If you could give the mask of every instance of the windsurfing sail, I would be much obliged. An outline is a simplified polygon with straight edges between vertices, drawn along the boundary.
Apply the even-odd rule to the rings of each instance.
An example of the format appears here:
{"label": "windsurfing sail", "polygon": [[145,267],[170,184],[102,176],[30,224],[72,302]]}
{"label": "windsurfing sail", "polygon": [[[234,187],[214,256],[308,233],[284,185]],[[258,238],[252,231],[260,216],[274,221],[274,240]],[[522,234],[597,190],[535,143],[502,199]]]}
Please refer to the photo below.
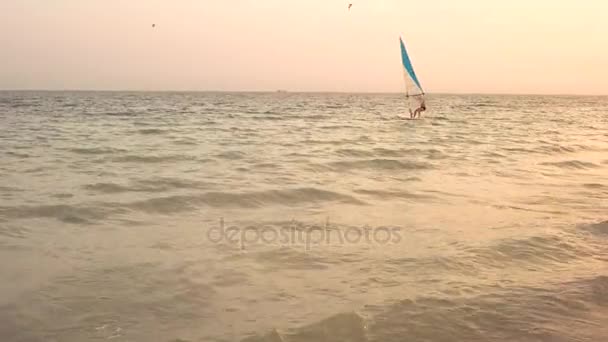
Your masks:
{"label": "windsurfing sail", "polygon": [[406,91],[406,95],[408,102],[410,112],[413,112],[425,104],[424,97],[424,92],[422,87],[417,77],[408,54],[404,42],[400,36],[400,42],[402,62],[404,69],[404,76]]}

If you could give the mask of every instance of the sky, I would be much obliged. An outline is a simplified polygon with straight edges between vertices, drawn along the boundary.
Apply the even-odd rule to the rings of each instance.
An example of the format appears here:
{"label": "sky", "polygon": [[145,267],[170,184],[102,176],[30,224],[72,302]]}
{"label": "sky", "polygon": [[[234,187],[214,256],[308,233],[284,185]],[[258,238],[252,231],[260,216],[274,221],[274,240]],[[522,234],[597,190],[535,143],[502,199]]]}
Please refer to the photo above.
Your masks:
{"label": "sky", "polygon": [[0,89],[97,90],[161,90],[276,91],[400,92],[404,89],[398,39],[403,36],[419,79],[427,93],[453,93],[608,94],[608,1],[596,0],[335,0],[0,0]]}

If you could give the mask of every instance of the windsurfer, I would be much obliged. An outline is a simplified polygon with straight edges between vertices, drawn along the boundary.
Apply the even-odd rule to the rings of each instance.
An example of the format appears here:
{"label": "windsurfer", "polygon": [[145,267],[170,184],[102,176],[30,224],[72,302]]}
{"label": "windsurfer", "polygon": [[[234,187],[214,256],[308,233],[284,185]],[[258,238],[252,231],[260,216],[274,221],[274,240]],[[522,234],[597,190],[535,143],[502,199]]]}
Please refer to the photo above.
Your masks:
{"label": "windsurfer", "polygon": [[419,119],[421,117],[421,113],[425,111],[426,109],[425,101],[423,99],[419,107],[417,108],[412,112],[410,108],[410,118],[414,119],[417,115]]}

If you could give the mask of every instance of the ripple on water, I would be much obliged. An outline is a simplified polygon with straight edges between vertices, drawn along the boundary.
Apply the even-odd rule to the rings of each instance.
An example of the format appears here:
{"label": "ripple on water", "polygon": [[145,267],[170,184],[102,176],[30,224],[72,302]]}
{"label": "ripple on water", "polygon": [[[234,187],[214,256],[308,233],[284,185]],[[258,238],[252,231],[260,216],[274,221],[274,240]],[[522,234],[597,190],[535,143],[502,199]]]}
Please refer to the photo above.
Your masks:
{"label": "ripple on water", "polygon": [[150,128],[148,129],[141,129],[137,131],[139,133],[143,135],[161,135],[166,134],[171,132],[171,130],[162,129]]}
{"label": "ripple on water", "polygon": [[170,155],[136,155],[132,154],[130,155],[126,155],[114,157],[111,158],[110,161],[118,163],[140,163],[144,164],[149,163],[164,163],[185,161],[189,161],[196,160],[195,156],[181,155],[176,154]]}
{"label": "ripple on water", "polygon": [[608,237],[608,221],[583,226],[582,229],[584,230],[603,237]]}
{"label": "ripple on water", "polygon": [[365,321],[359,314],[352,312],[341,313],[315,323],[297,329],[290,333],[279,333],[276,329],[264,335],[258,336],[253,336],[242,340],[242,342],[298,342],[302,341],[329,342],[337,341],[360,342],[364,342],[368,341]]}
{"label": "ripple on water", "polygon": [[102,147],[82,147],[78,148],[71,148],[67,150],[73,153],[85,155],[93,155],[114,154],[118,154],[122,153],[127,152],[127,150],[118,148]]}
{"label": "ripple on water", "polygon": [[200,194],[188,195],[180,195],[154,198],[137,202],[125,203],[124,207],[145,212],[167,214],[195,210],[202,206],[206,206],[220,208],[259,208],[270,205],[289,206],[329,202],[335,202],[354,205],[365,205],[366,203],[352,196],[330,191],[313,188],[299,188],[301,189],[281,190],[274,190],[254,192],[235,193],[221,192],[208,192]]}
{"label": "ripple on water", "polygon": [[[27,288],[0,305],[0,340],[83,340],[97,339],[168,340],[184,335],[190,340],[233,341],[272,326],[277,328],[259,341],[310,342],[493,341],[604,341],[608,298],[606,275],[608,224],[605,216],[607,188],[602,172],[606,166],[606,98],[451,95],[429,95],[430,115],[424,120],[406,122],[388,113],[402,113],[405,105],[401,95],[162,93],[0,93],[0,273],[8,277],[0,288]],[[258,227],[265,221],[273,228],[287,227],[289,218],[318,223],[321,217],[332,216],[331,234],[346,233],[360,223],[380,227],[408,227],[400,244],[338,243],[336,238],[307,249],[303,245],[266,243],[244,247],[203,242],[199,225],[223,216]],[[44,278],[53,271],[53,261],[64,266],[54,277]],[[303,224],[295,226],[298,232],[309,232],[313,229]],[[597,222],[572,228],[569,223]]]}
{"label": "ripple on water", "polygon": [[542,165],[555,167],[563,169],[576,169],[580,170],[587,169],[599,168],[600,166],[596,164],[589,162],[582,161],[576,160],[567,160],[569,161],[551,162],[545,162],[540,164]]}
{"label": "ripple on water", "polygon": [[90,206],[78,205],[57,204],[55,205],[40,205],[22,206],[0,207],[0,217],[4,216],[9,218],[18,219],[47,218],[51,218],[56,219],[62,222],[73,224],[89,224],[98,223],[114,214],[124,213],[124,210],[112,206],[94,205]]}
{"label": "ripple on water", "polygon": [[571,341],[578,340],[582,336],[591,341],[605,336],[608,331],[603,324],[598,324],[608,312],[605,297],[608,293],[608,277],[599,276],[575,282],[560,284],[558,289],[551,285],[541,288],[517,287],[499,291],[494,291],[494,295],[481,295],[451,299],[440,297],[428,297],[407,299],[383,308],[383,312],[373,316],[368,324],[369,328],[366,341],[377,342],[402,341],[404,335],[414,340],[435,341]]}
{"label": "ripple on water", "polygon": [[342,161],[326,163],[326,166],[331,170],[340,172],[344,171],[361,170],[367,169],[376,170],[428,170],[433,168],[433,165],[429,163],[406,160],[386,159],[367,159],[363,160]]}
{"label": "ripple on water", "polygon": [[135,192],[165,192],[182,189],[209,189],[215,186],[214,183],[182,178],[162,177],[152,177],[154,178],[134,180],[127,184],[126,185],[114,183],[102,183],[88,184],[84,186],[85,189],[101,193],[112,194],[112,193]]}
{"label": "ripple on water", "polygon": [[424,194],[417,193],[404,190],[382,190],[362,189],[358,189],[353,192],[360,194],[375,197],[383,200],[400,199],[417,200],[415,201],[424,200],[428,201],[435,200],[440,200],[436,196]]}

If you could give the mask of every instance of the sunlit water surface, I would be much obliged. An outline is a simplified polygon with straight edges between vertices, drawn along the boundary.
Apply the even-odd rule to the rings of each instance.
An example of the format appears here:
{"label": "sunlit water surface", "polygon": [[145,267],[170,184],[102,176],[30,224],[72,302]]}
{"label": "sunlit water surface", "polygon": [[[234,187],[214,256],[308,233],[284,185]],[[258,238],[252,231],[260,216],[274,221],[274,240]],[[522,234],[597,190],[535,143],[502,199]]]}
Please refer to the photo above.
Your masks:
{"label": "sunlit water surface", "polygon": [[338,94],[138,93],[67,93],[1,92],[0,99],[0,340],[4,341],[238,341],[248,338],[255,341],[601,341],[608,335],[608,97],[579,97],[430,95],[424,120],[402,120],[406,106],[402,95]]}

